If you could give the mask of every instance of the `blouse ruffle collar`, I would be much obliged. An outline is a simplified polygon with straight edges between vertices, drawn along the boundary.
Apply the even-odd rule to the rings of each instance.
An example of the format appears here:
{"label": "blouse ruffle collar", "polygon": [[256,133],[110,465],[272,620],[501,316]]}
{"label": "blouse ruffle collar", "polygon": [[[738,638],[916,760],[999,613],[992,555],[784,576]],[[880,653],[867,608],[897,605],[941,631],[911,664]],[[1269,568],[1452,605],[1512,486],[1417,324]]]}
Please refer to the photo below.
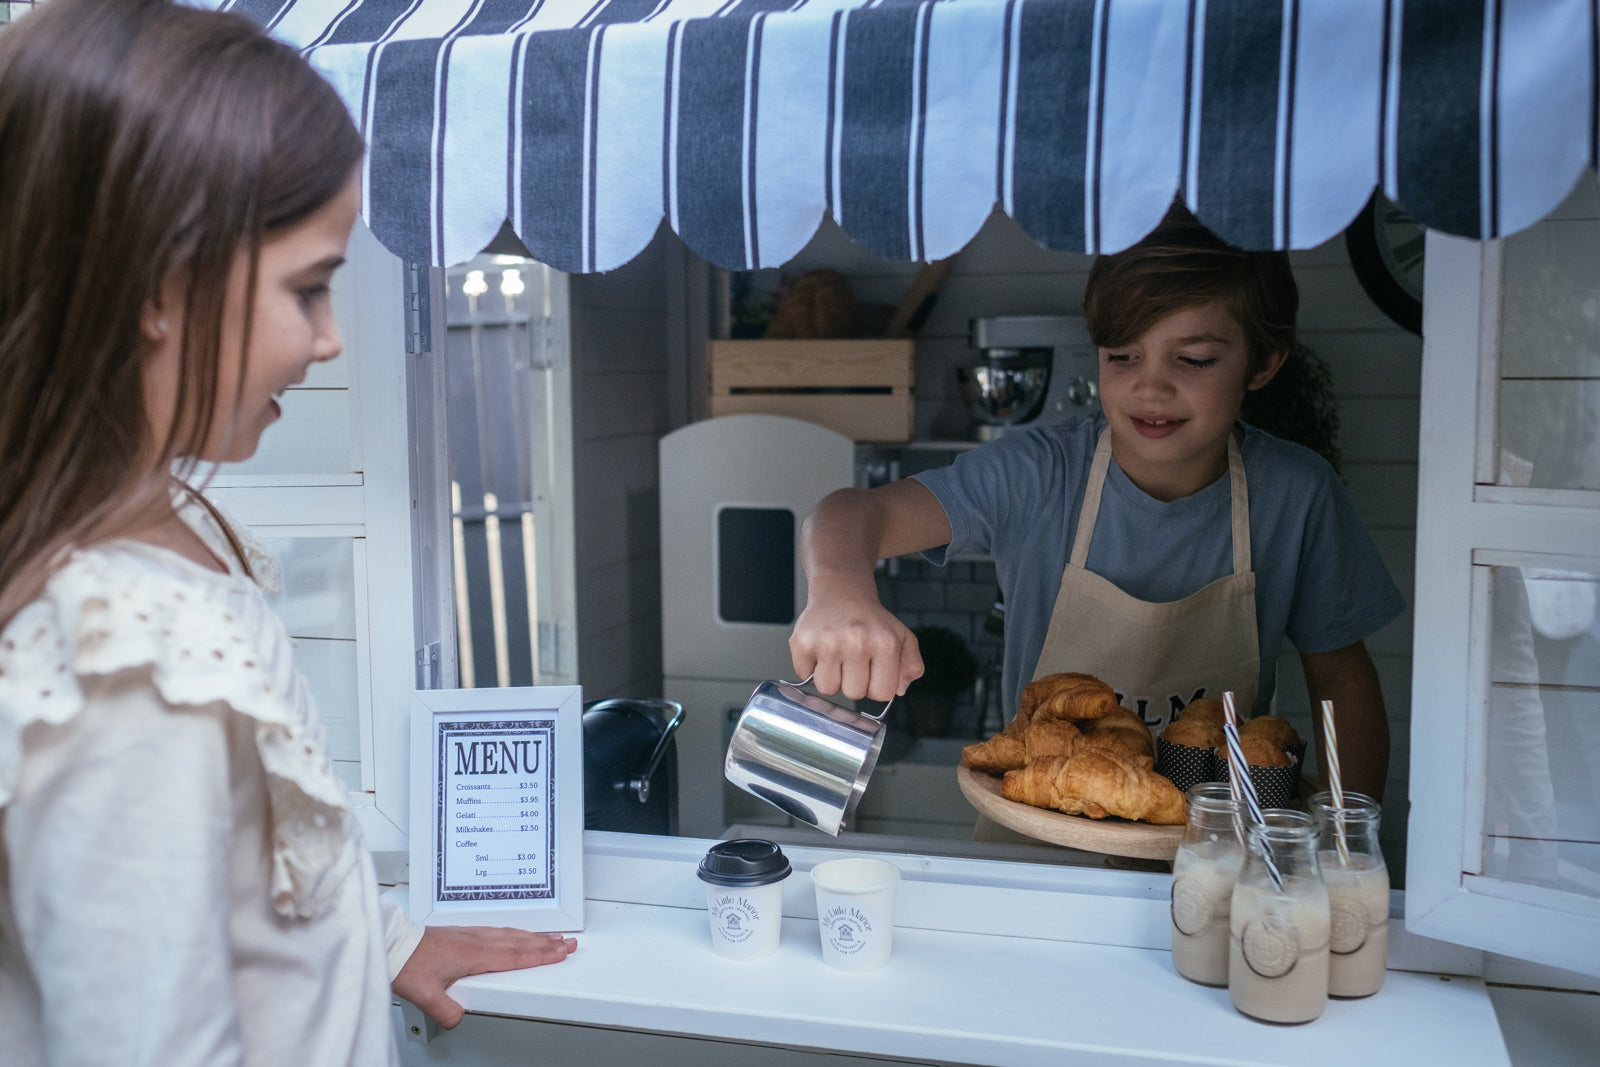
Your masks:
{"label": "blouse ruffle collar", "polygon": [[[10,801],[19,776],[24,731],[35,723],[59,725],[70,721],[85,705],[79,678],[145,668],[163,699],[172,705],[202,706],[220,702],[253,721],[256,746],[267,776],[272,836],[272,905],[279,914],[306,918],[324,911],[353,857],[346,838],[357,832],[344,786],[333,772],[311,691],[294,666],[291,640],[254,581],[238,570],[226,575],[203,569],[162,548],[123,540],[76,552],[52,577],[41,597],[18,613],[0,636],[0,809]],[[276,584],[277,562],[255,538],[240,537],[256,577]],[[217,534],[190,504],[179,511],[211,543]]]}

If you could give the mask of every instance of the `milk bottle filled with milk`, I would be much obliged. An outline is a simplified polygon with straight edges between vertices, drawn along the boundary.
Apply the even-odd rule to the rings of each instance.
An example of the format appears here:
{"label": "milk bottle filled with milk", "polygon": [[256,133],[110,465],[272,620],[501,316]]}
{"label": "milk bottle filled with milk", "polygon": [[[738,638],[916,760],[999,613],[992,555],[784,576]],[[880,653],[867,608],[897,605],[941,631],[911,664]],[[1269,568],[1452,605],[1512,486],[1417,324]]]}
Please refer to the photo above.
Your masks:
{"label": "milk bottle filled with milk", "polygon": [[1276,1023],[1305,1023],[1320,1017],[1327,1003],[1330,907],[1316,856],[1316,829],[1309,814],[1283,809],[1266,809],[1261,823],[1247,823],[1248,853],[1231,901],[1228,989],[1235,1008],[1251,1018]]}
{"label": "milk bottle filled with milk", "polygon": [[1220,987],[1228,985],[1229,918],[1233,890],[1244,861],[1244,845],[1239,835],[1241,805],[1232,798],[1228,783],[1198,783],[1188,790],[1188,824],[1174,860],[1171,904],[1172,960],[1178,973],[1193,982]]}
{"label": "milk bottle filled with milk", "polygon": [[1342,793],[1342,806],[1334,804],[1331,792],[1320,792],[1311,798],[1309,807],[1319,833],[1318,859],[1329,897],[1331,917],[1329,995],[1337,997],[1366,997],[1380,990],[1385,980],[1390,885],[1386,864],[1379,845],[1378,834],[1381,811],[1377,801],[1360,793]]}

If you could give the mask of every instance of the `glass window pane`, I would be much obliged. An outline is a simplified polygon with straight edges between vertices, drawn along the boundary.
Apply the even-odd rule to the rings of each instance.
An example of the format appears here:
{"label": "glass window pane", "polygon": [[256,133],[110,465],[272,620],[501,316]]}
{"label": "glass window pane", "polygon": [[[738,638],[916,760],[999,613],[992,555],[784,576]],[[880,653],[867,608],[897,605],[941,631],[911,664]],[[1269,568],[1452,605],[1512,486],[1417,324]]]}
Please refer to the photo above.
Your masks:
{"label": "glass window pane", "polygon": [[1600,612],[1600,560],[1575,560],[1563,568],[1484,567],[1490,580],[1491,632],[1486,772],[1485,831],[1482,874],[1511,881],[1551,887],[1600,899]]}
{"label": "glass window pane", "polygon": [[540,662],[538,630],[547,606],[541,603],[541,586],[551,584],[540,550],[552,519],[545,484],[548,480],[551,371],[536,339],[547,301],[548,271],[532,260],[512,255],[486,253],[447,271],[446,284],[449,458],[453,497],[453,551],[455,556],[459,669],[463,688],[547,684],[550,665]]}
{"label": "glass window pane", "polygon": [[356,636],[355,603],[354,541],[350,538],[264,538],[265,545],[278,556],[282,567],[282,591],[268,599],[293,638],[330,638],[354,640]]}
{"label": "glass window pane", "polygon": [[356,641],[350,640],[295,639],[295,660],[312,691],[326,732],[327,750],[330,760],[359,763],[361,757],[357,675],[358,665]]}
{"label": "glass window pane", "polygon": [[1600,244],[1600,220],[1590,212],[1566,212],[1505,239],[1502,260],[1501,348],[1499,432],[1502,455],[1501,484],[1573,489],[1600,489],[1600,259],[1592,253]]}
{"label": "glass window pane", "polygon": [[263,538],[265,546],[279,557],[282,569],[282,590],[268,598],[294,642],[296,664],[310,686],[326,730],[329,755],[348,782],[353,774],[356,789],[360,783],[360,719],[358,674],[359,664],[356,637],[354,542],[352,538]]}

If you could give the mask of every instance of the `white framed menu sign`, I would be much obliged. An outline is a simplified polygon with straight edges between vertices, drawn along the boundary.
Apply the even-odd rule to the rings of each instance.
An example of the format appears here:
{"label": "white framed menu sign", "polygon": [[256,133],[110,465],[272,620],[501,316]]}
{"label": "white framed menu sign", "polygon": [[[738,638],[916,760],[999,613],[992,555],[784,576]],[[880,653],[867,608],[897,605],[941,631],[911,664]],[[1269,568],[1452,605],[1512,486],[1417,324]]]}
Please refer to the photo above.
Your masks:
{"label": "white framed menu sign", "polygon": [[574,932],[583,927],[583,775],[581,690],[578,686],[422,690],[414,694],[411,755],[410,886],[411,918],[436,925],[496,925],[535,931]]}

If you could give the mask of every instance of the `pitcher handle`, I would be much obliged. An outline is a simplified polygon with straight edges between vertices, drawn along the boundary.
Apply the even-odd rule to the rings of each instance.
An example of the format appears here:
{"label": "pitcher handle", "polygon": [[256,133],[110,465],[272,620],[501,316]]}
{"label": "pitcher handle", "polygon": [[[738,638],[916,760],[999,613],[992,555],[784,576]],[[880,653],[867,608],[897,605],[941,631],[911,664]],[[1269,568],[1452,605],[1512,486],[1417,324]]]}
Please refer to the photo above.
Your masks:
{"label": "pitcher handle", "polygon": [[[894,702],[894,698],[890,699],[877,714],[861,711],[856,712],[865,717],[876,720],[882,720]],[[810,684],[814,676],[814,671],[803,680],[798,682],[779,679],[780,684],[788,685],[798,689]],[[824,699],[830,699],[818,693]]]}

